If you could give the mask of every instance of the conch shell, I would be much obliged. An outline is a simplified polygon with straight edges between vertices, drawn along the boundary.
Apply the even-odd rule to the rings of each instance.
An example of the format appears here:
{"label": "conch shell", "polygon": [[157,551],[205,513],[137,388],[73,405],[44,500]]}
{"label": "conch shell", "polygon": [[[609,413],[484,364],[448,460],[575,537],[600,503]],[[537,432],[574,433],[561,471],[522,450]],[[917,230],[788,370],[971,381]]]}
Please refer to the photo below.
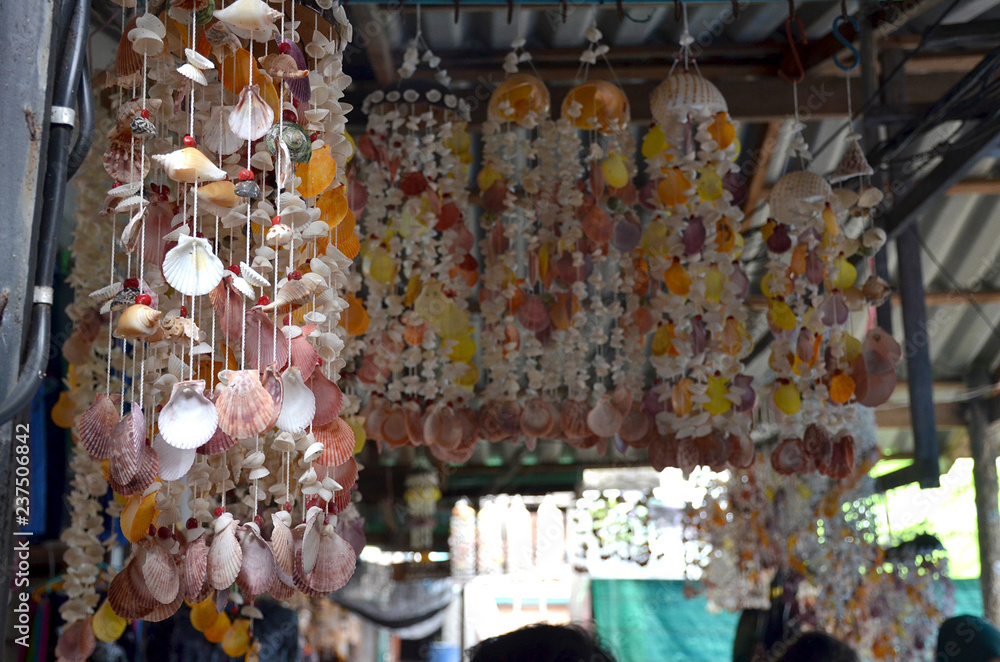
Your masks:
{"label": "conch shell", "polygon": [[166,154],[153,155],[152,159],[162,167],[169,178],[175,182],[193,184],[199,182],[207,182],[223,180],[226,176],[226,172],[219,168],[200,151],[194,147],[186,147]]}
{"label": "conch shell", "polygon": [[252,32],[261,31],[269,32],[273,30],[275,21],[281,16],[280,12],[270,7],[261,0],[239,0],[222,9],[217,9],[212,16],[226,25],[237,35],[244,38],[250,37]]}
{"label": "conch shell", "polygon": [[162,331],[158,323],[162,312],[142,304],[133,304],[124,311],[119,318],[115,331],[114,336],[128,340],[146,339],[152,341],[162,338]]}
{"label": "conch shell", "polygon": [[312,279],[304,278],[300,280],[289,280],[279,289],[275,298],[271,303],[255,308],[266,313],[275,313],[283,315],[300,306],[310,301],[319,288],[319,281]]}

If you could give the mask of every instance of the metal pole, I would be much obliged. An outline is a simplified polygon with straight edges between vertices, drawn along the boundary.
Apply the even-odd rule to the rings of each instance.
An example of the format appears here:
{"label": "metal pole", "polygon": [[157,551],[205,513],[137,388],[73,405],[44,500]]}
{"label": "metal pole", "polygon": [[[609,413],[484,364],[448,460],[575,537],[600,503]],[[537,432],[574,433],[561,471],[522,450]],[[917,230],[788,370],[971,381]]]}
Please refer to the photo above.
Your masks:
{"label": "metal pole", "polygon": [[921,251],[917,225],[911,222],[896,239],[898,262],[899,284],[905,340],[904,348],[907,364],[911,417],[914,439],[914,462],[921,488],[939,487],[939,456],[933,396],[933,378],[930,360],[924,285],[922,276]]}
{"label": "metal pole", "polygon": [[[26,328],[32,302],[35,265],[33,257],[38,244],[37,229],[41,209],[40,186],[46,164],[50,119],[47,114],[51,103],[51,82],[54,65],[52,54],[60,51],[53,42],[56,0],[36,0],[31,2],[0,2],[0,25],[5,26],[5,38],[0,44],[0,58],[5,64],[0,70],[0,133],[5,139],[4,155],[0,162],[0,200],[4,201],[0,224],[4,232],[4,259],[0,261],[0,357],[0,401],[4,400],[17,382],[20,371]],[[0,537],[3,583],[11,586],[13,538],[11,534],[14,502],[13,455],[15,432],[20,421],[16,419],[0,427],[0,518]],[[8,633],[7,618],[16,604],[21,590],[16,589],[5,594],[11,602],[0,610],[0,631]],[[44,513],[31,513],[35,517],[43,517]]]}
{"label": "metal pole", "polygon": [[[1000,625],[1000,504],[998,500],[1000,484],[998,480],[996,440],[989,430],[989,415],[987,400],[981,396],[969,403],[966,412],[973,467],[980,562],[980,581],[985,617],[995,625]],[[970,372],[967,383],[970,388],[982,387],[992,383],[987,366],[976,364]]]}

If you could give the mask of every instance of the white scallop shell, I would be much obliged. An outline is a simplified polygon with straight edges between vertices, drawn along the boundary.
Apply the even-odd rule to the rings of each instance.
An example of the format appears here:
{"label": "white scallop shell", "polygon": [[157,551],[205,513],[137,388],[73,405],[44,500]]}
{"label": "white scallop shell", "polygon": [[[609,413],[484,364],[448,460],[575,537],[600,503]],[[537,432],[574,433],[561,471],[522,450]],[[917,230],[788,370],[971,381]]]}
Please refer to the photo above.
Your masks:
{"label": "white scallop shell", "polygon": [[218,421],[218,413],[213,403],[204,396],[205,380],[188,380],[174,383],[170,399],[160,412],[158,418],[159,431],[166,443],[178,449],[195,449],[206,443],[215,433]]}
{"label": "white scallop shell", "polygon": [[226,156],[234,153],[244,145],[245,141],[230,130],[225,118],[228,118],[233,108],[224,106],[214,106],[209,117],[202,125],[201,141],[204,146],[212,152]]}
{"label": "white scallop shell", "polygon": [[189,63],[182,64],[176,71],[186,78],[205,87],[208,83],[207,79],[201,70]]}
{"label": "white scallop shell", "polygon": [[157,451],[159,462],[159,477],[168,481],[180,480],[187,474],[193,464],[197,454],[195,448],[185,449],[179,449],[166,443],[161,434],[157,434],[152,441],[152,448]]}
{"label": "white scallop shell", "polygon": [[188,63],[201,71],[214,69],[215,67],[213,62],[193,49],[185,48],[184,52]]}
{"label": "white scallop shell", "polygon": [[274,121],[274,110],[260,97],[258,85],[246,85],[241,92],[239,101],[229,116],[228,124],[232,133],[244,140],[258,140],[264,136]]}
{"label": "white scallop shell", "polygon": [[319,441],[315,442],[307,448],[302,458],[304,462],[310,463],[320,457],[326,448],[323,443]]}
{"label": "white scallop shell", "polygon": [[292,367],[285,370],[282,374],[282,381],[284,392],[282,408],[277,421],[277,427],[283,431],[293,433],[302,432],[307,427],[314,417],[316,408],[315,395],[305,384],[298,368]]}
{"label": "white scallop shell", "polygon": [[259,467],[250,471],[248,475],[248,480],[258,480],[270,475],[270,471],[265,467]]}
{"label": "white scallop shell", "polygon": [[134,181],[136,182],[125,183],[115,187],[107,191],[106,195],[115,198],[125,198],[125,197],[137,195],[142,188],[142,181]]}
{"label": "white scallop shell", "polygon": [[153,31],[144,28],[136,27],[129,31],[128,37],[132,45],[132,50],[141,55],[146,55],[152,57],[159,55],[163,50],[164,46],[163,39]]}
{"label": "white scallop shell", "polygon": [[251,285],[255,287],[267,287],[271,282],[255,270],[245,262],[241,261],[240,264],[240,268],[241,276]]}
{"label": "white scallop shell", "polygon": [[247,298],[252,299],[254,298],[255,292],[253,288],[247,280],[240,276],[233,275],[232,280],[233,286],[242,294]]}
{"label": "white scallop shell", "polygon": [[178,238],[178,244],[167,253],[163,262],[163,275],[168,284],[182,294],[189,296],[201,296],[209,293],[219,284],[225,270],[221,261],[212,251],[211,245],[206,238],[183,236]]}

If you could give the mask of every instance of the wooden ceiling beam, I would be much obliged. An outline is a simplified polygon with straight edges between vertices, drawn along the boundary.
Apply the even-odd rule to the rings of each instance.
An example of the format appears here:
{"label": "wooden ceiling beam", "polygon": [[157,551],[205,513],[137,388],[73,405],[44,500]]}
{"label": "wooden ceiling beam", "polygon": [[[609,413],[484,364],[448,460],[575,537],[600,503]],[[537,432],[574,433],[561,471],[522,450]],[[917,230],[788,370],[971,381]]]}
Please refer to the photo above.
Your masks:
{"label": "wooden ceiling beam", "polygon": [[396,80],[396,67],[394,55],[391,51],[384,21],[377,6],[361,4],[351,4],[349,8],[356,35],[375,35],[366,37],[364,48],[376,79],[380,87],[388,86]]}
{"label": "wooden ceiling beam", "polygon": [[772,157],[778,140],[783,122],[779,120],[773,120],[767,123],[758,151],[750,157],[750,161],[743,166],[742,172],[746,172],[750,163],[754,167],[747,185],[747,197],[743,206],[744,218],[741,230],[745,232],[749,227],[753,214],[762,198]]}
{"label": "wooden ceiling beam", "polygon": [[[720,78],[712,80],[727,100],[730,112],[737,120],[745,122],[767,122],[784,119],[794,115],[791,85],[780,78],[772,77],[749,81],[739,78]],[[848,109],[847,91],[843,77],[808,77],[799,85],[800,113],[803,121],[846,118]],[[461,69],[449,69],[455,94],[470,104],[473,125],[481,124],[485,119],[487,102],[494,87],[503,79],[496,71],[484,77],[484,70],[465,70]],[[937,100],[961,78],[961,74],[938,74],[920,76],[919,81],[908,88],[911,92],[908,99],[912,107],[892,110],[905,113],[916,113]],[[623,82],[623,88],[630,102],[633,123],[641,125],[651,122],[649,95],[668,74],[670,68],[666,66],[642,72],[652,82],[640,83]],[[563,99],[574,82],[575,78],[553,79],[542,73],[549,85],[553,109],[557,115]],[[853,79],[850,83],[853,99],[860,99],[860,82]],[[619,79],[624,81],[625,77],[619,71]]]}
{"label": "wooden ceiling beam", "polygon": [[[943,307],[959,305],[967,305],[972,301],[979,305],[1000,304],[1000,290],[980,290],[965,292],[948,291],[940,292],[927,292],[924,297],[926,306],[931,307]],[[749,310],[766,311],[769,303],[766,297],[762,294],[752,294],[746,300]],[[897,306],[901,303],[898,293],[892,293],[891,298],[892,304]]]}

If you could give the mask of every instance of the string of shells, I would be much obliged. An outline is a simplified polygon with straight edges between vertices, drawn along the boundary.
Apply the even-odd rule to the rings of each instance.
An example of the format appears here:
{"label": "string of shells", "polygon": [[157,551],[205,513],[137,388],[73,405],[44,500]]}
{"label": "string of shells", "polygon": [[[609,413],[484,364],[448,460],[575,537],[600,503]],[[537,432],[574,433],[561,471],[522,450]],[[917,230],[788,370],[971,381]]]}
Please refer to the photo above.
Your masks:
{"label": "string of shells", "polygon": [[[350,579],[364,538],[358,536],[356,434],[341,413],[350,402],[338,387],[345,333],[339,325],[351,261],[340,249],[354,228],[339,228],[323,199],[346,199],[344,170],[354,151],[344,126],[350,106],[341,100],[350,79],[342,71],[342,54],[352,35],[342,6],[325,13],[325,31],[299,36],[293,2],[174,0],[159,14],[124,11],[123,35],[107,80],[116,100],[104,128],[103,171],[113,181],[110,188],[85,166],[71,282],[77,295],[68,312],[79,325],[63,349],[71,365],[67,395],[60,402],[58,422],[74,429],[71,525],[63,537],[74,549],[67,557],[70,577],[60,652],[64,659],[86,659],[96,638],[109,642],[121,634],[126,620],[168,618],[182,602],[211,603],[214,621],[202,629],[211,641],[225,619],[223,649],[232,656],[251,651],[256,598],[265,593],[284,600],[298,592],[319,597],[338,589]],[[100,501],[110,485],[116,496],[106,509],[132,547],[123,567],[111,575],[104,602],[99,599]],[[230,622],[226,604],[239,611]]]}

